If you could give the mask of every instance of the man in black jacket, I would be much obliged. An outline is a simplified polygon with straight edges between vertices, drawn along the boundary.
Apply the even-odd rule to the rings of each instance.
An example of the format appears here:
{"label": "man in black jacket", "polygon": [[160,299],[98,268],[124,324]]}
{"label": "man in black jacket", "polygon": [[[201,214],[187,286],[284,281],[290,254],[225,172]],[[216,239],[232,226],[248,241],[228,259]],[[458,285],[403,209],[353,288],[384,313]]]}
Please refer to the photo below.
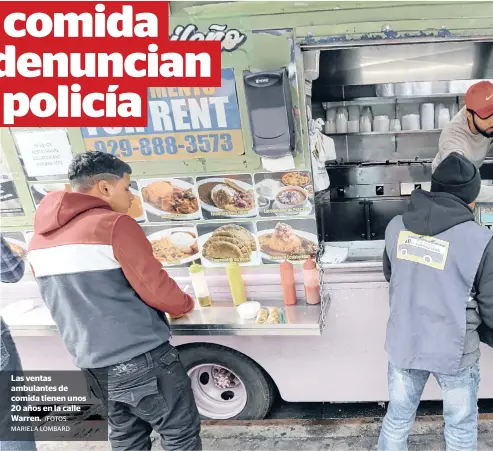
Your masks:
{"label": "man in black jacket", "polygon": [[444,404],[445,436],[448,451],[461,450],[475,450],[477,441],[477,395],[479,380],[480,339],[478,329],[480,325],[486,333],[481,335],[488,341],[488,332],[493,330],[493,232],[475,222],[473,210],[481,185],[478,169],[468,159],[457,153],[451,153],[436,169],[432,177],[431,193],[416,189],[412,194],[408,211],[390,222],[386,231],[386,248],[384,254],[384,275],[389,282],[390,314],[387,330],[386,349],[389,360],[389,408],[383,424],[379,442],[379,450],[407,450],[407,440],[425,384],[432,373],[442,388]]}

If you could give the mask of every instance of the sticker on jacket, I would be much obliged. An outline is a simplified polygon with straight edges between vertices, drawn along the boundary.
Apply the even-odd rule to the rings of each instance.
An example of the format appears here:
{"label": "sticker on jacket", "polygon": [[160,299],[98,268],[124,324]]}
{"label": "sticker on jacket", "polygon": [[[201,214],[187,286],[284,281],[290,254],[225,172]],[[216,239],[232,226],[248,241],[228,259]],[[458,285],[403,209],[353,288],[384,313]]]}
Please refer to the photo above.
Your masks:
{"label": "sticker on jacket", "polygon": [[401,231],[399,235],[397,250],[397,259],[409,261],[420,264],[440,270],[444,270],[447,258],[449,246],[449,242],[437,239],[433,237],[417,235],[409,231]]}

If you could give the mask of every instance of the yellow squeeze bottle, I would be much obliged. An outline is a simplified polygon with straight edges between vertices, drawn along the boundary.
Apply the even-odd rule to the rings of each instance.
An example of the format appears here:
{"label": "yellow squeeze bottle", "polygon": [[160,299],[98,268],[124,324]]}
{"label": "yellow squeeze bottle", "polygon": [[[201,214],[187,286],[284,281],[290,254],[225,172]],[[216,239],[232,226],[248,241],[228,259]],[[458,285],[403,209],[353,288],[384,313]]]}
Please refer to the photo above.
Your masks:
{"label": "yellow squeeze bottle", "polygon": [[226,267],[227,276],[234,305],[239,305],[247,301],[245,288],[243,279],[242,279],[240,266],[238,263],[231,261]]}

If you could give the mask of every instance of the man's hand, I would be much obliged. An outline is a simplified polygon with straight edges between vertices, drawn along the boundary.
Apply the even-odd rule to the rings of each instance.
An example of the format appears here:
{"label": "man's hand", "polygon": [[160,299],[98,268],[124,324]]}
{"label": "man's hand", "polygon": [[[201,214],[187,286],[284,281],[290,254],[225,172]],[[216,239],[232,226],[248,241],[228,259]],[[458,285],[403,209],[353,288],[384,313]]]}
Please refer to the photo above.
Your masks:
{"label": "man's hand", "polygon": [[169,319],[171,320],[175,320],[183,317],[184,315],[175,316],[169,315]]}
{"label": "man's hand", "polygon": [[169,318],[172,320],[178,319],[183,317],[193,312],[195,308],[195,303],[192,308],[187,312],[181,315],[176,316],[168,314]]}
{"label": "man's hand", "polygon": [[144,302],[156,310],[170,314],[181,315],[192,308],[194,303],[193,299],[183,291],[179,287],[163,268],[161,263],[154,256],[152,246],[142,229],[135,220],[126,215],[121,215],[114,227],[112,238],[112,244],[115,258],[120,264],[124,274],[132,287]]}

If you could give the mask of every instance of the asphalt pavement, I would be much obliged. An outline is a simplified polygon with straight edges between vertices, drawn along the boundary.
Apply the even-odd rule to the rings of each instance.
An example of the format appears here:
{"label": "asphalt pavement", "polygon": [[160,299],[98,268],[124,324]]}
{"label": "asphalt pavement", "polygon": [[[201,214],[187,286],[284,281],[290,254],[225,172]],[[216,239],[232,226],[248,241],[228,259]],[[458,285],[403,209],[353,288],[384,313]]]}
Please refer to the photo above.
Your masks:
{"label": "asphalt pavement", "polygon": [[[218,451],[269,450],[301,450],[305,451],[332,450],[352,450],[357,451],[375,450],[382,418],[330,419],[328,420],[298,420],[288,419],[247,422],[204,422],[202,433],[204,450]],[[443,439],[443,422],[441,416],[430,415],[417,419],[409,443],[409,449],[415,451],[446,451]],[[38,451],[111,451],[110,443],[104,442],[38,442]],[[480,419],[478,451],[493,450],[493,414],[483,414]],[[161,449],[160,443],[156,439],[152,449]]]}

